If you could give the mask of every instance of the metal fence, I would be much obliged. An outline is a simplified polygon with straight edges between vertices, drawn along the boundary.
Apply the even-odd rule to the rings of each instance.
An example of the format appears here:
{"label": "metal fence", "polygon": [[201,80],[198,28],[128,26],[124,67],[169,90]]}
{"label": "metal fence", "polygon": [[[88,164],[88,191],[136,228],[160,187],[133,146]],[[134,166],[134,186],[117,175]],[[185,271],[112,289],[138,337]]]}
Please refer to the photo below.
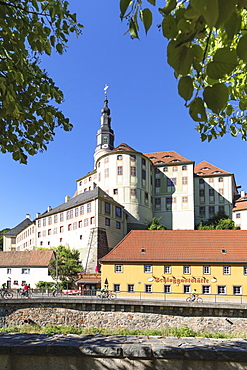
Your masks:
{"label": "metal fence", "polygon": [[[185,301],[190,295],[187,293],[174,293],[152,292],[148,293],[140,291],[131,292],[125,291],[119,292],[113,292],[112,296],[110,295],[110,299],[122,299],[128,300],[153,301]],[[44,297],[55,298],[67,297],[90,298],[96,298],[100,292],[95,290],[57,290],[56,294],[53,294],[54,290],[50,289],[30,289],[30,294],[28,298],[40,298]],[[214,294],[201,294],[199,298],[202,298],[203,302],[214,303],[228,303],[247,304],[247,295],[234,295],[220,294],[222,295]],[[13,298],[25,298],[22,294],[22,290],[18,289],[7,290],[13,294]],[[109,299],[109,298],[102,298],[102,294],[99,300],[105,300]]]}

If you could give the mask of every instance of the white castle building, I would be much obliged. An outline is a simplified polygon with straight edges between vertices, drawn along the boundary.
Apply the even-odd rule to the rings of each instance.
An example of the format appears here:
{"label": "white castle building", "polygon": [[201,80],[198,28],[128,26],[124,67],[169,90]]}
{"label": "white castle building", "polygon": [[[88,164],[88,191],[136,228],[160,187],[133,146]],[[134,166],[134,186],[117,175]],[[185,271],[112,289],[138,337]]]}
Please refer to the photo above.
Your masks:
{"label": "white castle building", "polygon": [[162,217],[161,222],[169,229],[194,229],[195,225],[210,218],[220,211],[224,212],[232,219],[239,228],[247,229],[247,198],[243,191],[239,195],[234,175],[205,161],[195,165],[194,161],[188,159],[173,151],[156,152],[143,154],[123,143],[114,148],[114,133],[111,127],[111,119],[107,96],[103,105],[100,128],[97,133],[97,144],[94,156],[94,169],[90,172],[76,180],[77,188],[73,198],[66,197],[64,203],[51,210],[51,206],[42,214],[37,213],[36,217],[32,222],[28,214],[25,220],[4,235],[4,251],[15,251],[32,250],[38,247],[56,247],[60,245],[66,245],[79,250],[83,266],[87,272],[94,272],[99,259],[112,248],[132,229],[146,229],[151,222],[153,217]]}

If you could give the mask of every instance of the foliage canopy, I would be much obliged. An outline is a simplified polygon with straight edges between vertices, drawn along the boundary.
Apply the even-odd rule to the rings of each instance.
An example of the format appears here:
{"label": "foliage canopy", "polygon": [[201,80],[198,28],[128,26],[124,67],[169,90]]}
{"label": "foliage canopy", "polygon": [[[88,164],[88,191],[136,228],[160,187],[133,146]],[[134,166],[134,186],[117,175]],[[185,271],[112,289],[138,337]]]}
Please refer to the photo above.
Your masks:
{"label": "foliage canopy", "polygon": [[75,14],[71,14],[68,8],[68,1],[60,0],[1,0],[0,5],[0,151],[12,153],[13,159],[27,164],[27,155],[32,155],[47,149],[47,144],[55,137],[55,128],[60,127],[69,132],[73,126],[57,107],[63,100],[63,94],[46,72],[40,68],[39,63],[41,54],[51,55],[53,49],[61,55],[67,48],[68,35],[72,33],[79,34],[83,26],[78,23]]}
{"label": "foliage canopy", "polygon": [[199,230],[226,230],[224,229],[236,230],[237,228],[235,225],[234,221],[230,219],[229,218],[224,212],[218,212],[216,215],[210,218],[206,221],[205,222],[201,222],[196,228]]}
{"label": "foliage canopy", "polygon": [[[78,250],[72,249],[72,250],[68,247],[60,245],[56,248],[51,248],[55,251],[58,262],[58,279],[63,283],[65,282],[71,284],[76,276],[77,272],[82,271],[83,271],[79,257],[79,252]],[[51,268],[50,273],[53,279],[55,280],[56,276],[56,261],[52,259],[51,264]]]}
{"label": "foliage canopy", "polygon": [[166,230],[166,227],[162,224],[160,224],[160,222],[162,218],[161,216],[160,218],[154,217],[151,222],[148,228],[148,230]]}
{"label": "foliage canopy", "polygon": [[228,132],[233,136],[240,135],[243,140],[247,140],[247,122],[246,118],[247,102],[247,23],[247,0],[193,0],[187,1],[167,0],[164,8],[158,8],[155,0],[120,0],[120,19],[127,19],[130,38],[139,38],[139,24],[142,23],[147,34],[153,22],[153,12],[158,11],[161,18],[160,27],[164,37],[168,39],[167,54],[168,63],[174,70],[174,74],[178,81],[178,93],[185,101],[185,105],[189,110],[189,114],[195,122],[202,141],[215,139],[224,135]]}

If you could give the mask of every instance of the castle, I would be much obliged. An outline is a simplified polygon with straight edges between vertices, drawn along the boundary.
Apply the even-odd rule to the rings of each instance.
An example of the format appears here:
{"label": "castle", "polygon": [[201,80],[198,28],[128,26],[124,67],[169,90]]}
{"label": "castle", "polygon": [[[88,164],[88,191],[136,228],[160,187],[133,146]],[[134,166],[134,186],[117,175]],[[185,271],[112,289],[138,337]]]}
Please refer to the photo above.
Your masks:
{"label": "castle", "polygon": [[161,222],[168,230],[183,229],[193,230],[195,225],[213,216],[219,211],[224,212],[235,221],[236,226],[242,229],[247,229],[247,199],[244,192],[238,193],[239,188],[236,184],[234,174],[221,169],[205,161],[195,165],[194,161],[188,159],[173,151],[156,152],[143,154],[123,143],[114,148],[114,132],[111,126],[111,118],[106,94],[100,120],[100,127],[97,133],[97,143],[94,156],[94,169],[90,172],[76,180],[76,192],[72,198],[66,197],[64,203],[54,208],[48,207],[44,214],[37,213],[36,218],[32,221],[28,214],[25,220],[4,235],[4,251],[15,251],[32,250],[38,247],[56,247],[62,244],[79,250],[84,269],[88,272],[94,272],[97,267],[98,260],[123,239],[130,230],[137,229],[146,229],[154,217],[161,218]]}

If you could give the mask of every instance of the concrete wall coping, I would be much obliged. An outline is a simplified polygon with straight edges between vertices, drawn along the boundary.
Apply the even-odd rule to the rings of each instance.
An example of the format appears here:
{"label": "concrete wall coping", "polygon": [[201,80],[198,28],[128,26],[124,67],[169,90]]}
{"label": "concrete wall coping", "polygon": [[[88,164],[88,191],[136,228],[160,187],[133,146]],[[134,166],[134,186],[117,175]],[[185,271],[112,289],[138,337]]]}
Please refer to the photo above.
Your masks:
{"label": "concrete wall coping", "polygon": [[200,303],[194,302],[176,301],[168,300],[170,301],[158,300],[152,300],[118,299],[112,300],[95,298],[75,297],[44,297],[40,298],[36,298],[26,299],[14,298],[10,300],[1,300],[1,304],[7,305],[10,304],[27,304],[27,303],[31,306],[36,303],[36,304],[49,303],[56,304],[56,302],[60,304],[62,303],[67,304],[95,304],[118,305],[135,306],[172,307],[194,307],[201,308],[214,309],[243,310],[243,311],[247,310],[247,304],[242,304],[227,302],[218,303],[204,302]]}
{"label": "concrete wall coping", "polygon": [[238,362],[247,362],[247,339],[214,339],[183,337],[185,338],[168,337],[123,335],[45,335],[18,333],[0,333],[0,356],[5,355],[30,355],[41,356],[45,355],[62,356],[82,356],[110,358],[154,359],[167,359],[211,361]]}

